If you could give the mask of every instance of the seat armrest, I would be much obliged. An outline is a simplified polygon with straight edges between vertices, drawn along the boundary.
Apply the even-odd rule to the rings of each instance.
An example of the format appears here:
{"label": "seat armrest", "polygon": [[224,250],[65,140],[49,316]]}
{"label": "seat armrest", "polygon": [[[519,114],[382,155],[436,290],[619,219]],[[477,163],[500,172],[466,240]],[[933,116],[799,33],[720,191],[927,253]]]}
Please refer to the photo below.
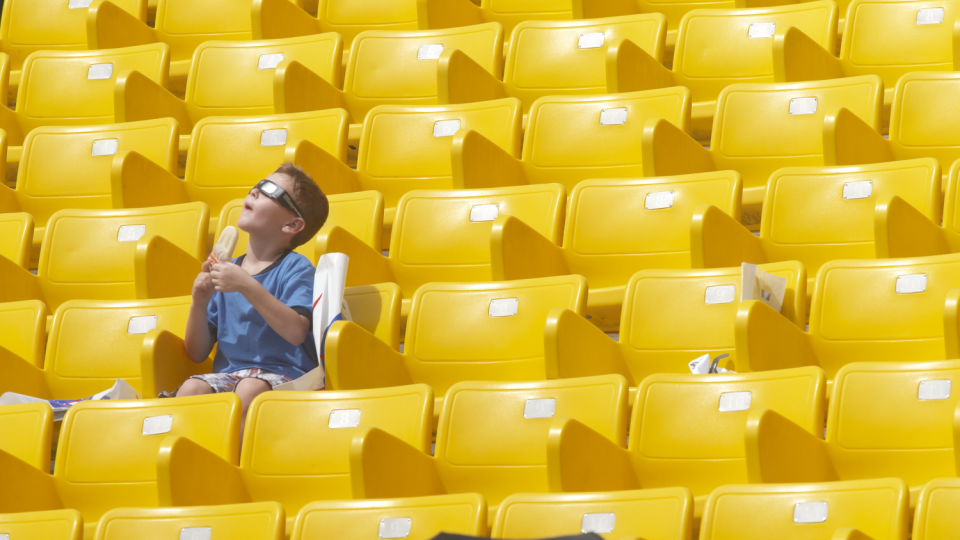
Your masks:
{"label": "seat armrest", "polygon": [[209,362],[196,363],[191,360],[186,352],[183,339],[168,331],[155,329],[148,332],[144,337],[141,347],[140,363],[141,371],[141,392],[147,399],[156,397],[162,392],[174,392],[191,376],[210,372],[211,366]]}
{"label": "seat armrest", "polygon": [[408,385],[414,383],[406,367],[403,355],[395,350],[387,343],[379,339],[352,321],[337,321],[332,324],[327,332],[325,343],[325,353],[326,381],[329,388],[345,390],[379,388]]}
{"label": "seat armrest", "polygon": [[135,288],[138,300],[190,295],[194,281],[201,270],[202,262],[162,236],[148,235],[139,239],[134,257]]}
{"label": "seat armrest", "polygon": [[736,219],[730,216],[714,205],[699,205],[694,210],[690,232],[691,268],[715,268],[738,267],[743,262],[762,264],[768,262],[760,238],[755,236]]}
{"label": "seat armrest", "polygon": [[274,76],[274,108],[276,114],[303,112],[336,108],[349,110],[345,94],[331,83],[299,62],[290,60],[282,62],[277,66]]}
{"label": "seat armrest", "polygon": [[951,252],[943,229],[918,210],[897,195],[883,195],[877,199],[874,221],[876,258],[896,258],[917,257],[946,254]]}
{"label": "seat armrest", "polygon": [[709,151],[692,137],[677,126],[662,118],[646,120],[641,141],[642,164],[644,177],[658,177],[716,171],[716,167]]}
{"label": "seat armrest", "polygon": [[[438,66],[438,101],[442,104],[453,104],[470,103],[493,100],[508,97],[504,88],[504,84],[482,66],[459,49],[447,49],[440,55]],[[469,2],[468,0],[445,0]]]}
{"label": "seat armrest", "polygon": [[736,372],[762,371],[820,365],[810,341],[809,335],[794,323],[762,302],[748,299],[740,304],[735,321]]}
{"label": "seat armrest", "polygon": [[960,359],[960,289],[952,289],[947,292],[944,308],[944,331],[946,359]]}
{"label": "seat armrest", "polygon": [[177,436],[167,436],[161,443],[157,461],[157,484],[158,502],[161,507],[235,504],[253,502],[249,495],[239,468],[197,443],[185,437]]}
{"label": "seat armrest", "polygon": [[0,371],[3,375],[0,379],[0,394],[7,392],[12,392],[42,399],[53,399],[46,382],[43,370],[5,348],[0,347]]}
{"label": "seat armrest", "polygon": [[164,167],[134,151],[123,151],[114,156],[111,171],[111,200],[114,208],[141,208],[188,203],[190,199],[183,181]]}
{"label": "seat armrest", "polygon": [[631,386],[637,386],[638,382],[634,380],[622,356],[619,344],[608,336],[595,325],[578,314],[566,308],[553,308],[548,313],[544,333],[544,351],[547,379],[575,378],[598,375],[615,374],[623,375]]}
{"label": "seat armrest", "polygon": [[607,89],[609,93],[619,93],[672,87],[677,85],[673,72],[663,66],[660,60],[656,58],[628,39],[616,39],[608,46],[606,62]]}
{"label": "seat armrest", "polygon": [[453,189],[481,189],[524,185],[528,184],[522,163],[508,152],[479,133],[472,130],[460,130],[453,136],[451,152],[452,184]]}
{"label": "seat armrest", "polygon": [[118,76],[115,82],[114,105],[115,122],[121,123],[170,117],[179,122],[180,133],[191,133],[193,126],[193,122],[190,117],[185,103],[165,88],[140,72],[133,70],[124,70]]}
{"label": "seat armrest", "polygon": [[551,423],[547,444],[547,473],[550,492],[614,491],[632,489],[640,489],[641,485],[631,464],[627,450],[577,420],[566,418],[555,418]]}
{"label": "seat armrest", "polygon": [[[5,486],[5,489],[0,489],[0,506],[4,513],[12,513],[62,509],[64,507],[51,475],[0,449],[0,486]],[[12,490],[9,486],[17,487]]]}
{"label": "seat armrest", "polygon": [[485,22],[480,8],[469,0],[417,0],[418,25],[420,30],[453,28],[481,24]]}
{"label": "seat armrest", "polygon": [[577,20],[582,19],[594,19],[636,14],[640,13],[636,0],[572,0],[573,15],[573,19]]}
{"label": "seat armrest", "polygon": [[870,536],[855,528],[838,528],[831,537],[831,540],[874,540]]}
{"label": "seat armrest", "polygon": [[[773,45],[773,66],[775,82],[792,82],[815,81],[839,78],[843,78],[844,74],[840,60],[796,27],[790,26],[783,30],[779,30],[775,33]],[[770,0],[759,0],[759,4],[767,2]],[[757,7],[773,7],[772,6],[755,6]],[[791,4],[794,0],[788,0]],[[758,0],[749,0],[754,2]]]}
{"label": "seat armrest", "polygon": [[893,161],[894,157],[889,141],[885,139],[872,127],[846,108],[833,108],[825,112],[823,135],[823,153],[824,165],[828,166],[839,165],[855,165]]}
{"label": "seat armrest", "polygon": [[371,247],[365,242],[339,226],[334,226],[320,232],[317,238],[315,254],[317,258],[326,253],[343,253],[348,256],[350,263],[350,271],[347,276],[346,287],[384,283],[395,283],[396,279],[393,274],[388,258],[383,256],[381,252]]}
{"label": "seat armrest", "polygon": [[107,0],[97,0],[89,6],[86,19],[87,49],[92,50],[120,48],[156,43],[158,39],[155,30],[133,15]]}
{"label": "seat armrest", "polygon": [[749,483],[807,483],[826,482],[839,480],[830,457],[825,441],[816,436],[774,411],[767,409],[755,409],[748,413],[745,434],[745,455]]}
{"label": "seat armrest", "polygon": [[494,221],[491,232],[490,255],[492,277],[494,281],[500,281],[567,275],[570,271],[564,256],[563,249],[519,219],[513,216],[501,215]]}
{"label": "seat armrest", "polygon": [[321,29],[318,19],[305,11],[289,0],[253,0],[251,12],[251,27],[253,40],[275,39],[288,38],[311,35],[321,33]]}
{"label": "seat armrest", "polygon": [[0,255],[0,281],[3,285],[0,289],[0,302],[10,302],[23,300],[44,299],[37,276],[33,274],[16,262]]}
{"label": "seat armrest", "polygon": [[386,432],[376,428],[354,428],[349,458],[352,493],[354,499],[412,497],[447,494],[436,465],[435,459],[416,448]]}
{"label": "seat armrest", "polygon": [[21,212],[22,210],[16,195],[16,191],[7,186],[2,182],[0,182],[0,212],[5,214]]}
{"label": "seat armrest", "polygon": [[[362,191],[359,174],[338,158],[308,140],[300,139],[289,142],[285,149],[285,161],[300,166],[315,179],[317,184],[326,195],[349,193]],[[290,0],[280,0],[288,3]]]}

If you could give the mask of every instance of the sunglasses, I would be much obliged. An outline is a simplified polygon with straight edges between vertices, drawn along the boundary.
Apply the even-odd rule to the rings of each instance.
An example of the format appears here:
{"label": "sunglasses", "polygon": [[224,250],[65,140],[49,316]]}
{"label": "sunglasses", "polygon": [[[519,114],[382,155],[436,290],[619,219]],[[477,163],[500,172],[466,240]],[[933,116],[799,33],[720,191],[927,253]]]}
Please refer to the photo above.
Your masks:
{"label": "sunglasses", "polygon": [[292,212],[298,217],[305,220],[304,216],[291,195],[281,187],[269,180],[263,178],[255,187],[266,196],[274,200],[284,207]]}

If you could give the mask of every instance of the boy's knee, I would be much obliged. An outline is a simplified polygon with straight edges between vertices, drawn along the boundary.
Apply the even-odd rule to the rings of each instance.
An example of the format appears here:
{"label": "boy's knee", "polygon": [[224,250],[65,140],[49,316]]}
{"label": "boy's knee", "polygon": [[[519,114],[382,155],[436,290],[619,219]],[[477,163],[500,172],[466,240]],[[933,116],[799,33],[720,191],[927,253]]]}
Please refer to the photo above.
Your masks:
{"label": "boy's knee", "polygon": [[204,381],[199,379],[187,379],[177,392],[176,397],[183,397],[208,394],[214,393],[212,387]]}
{"label": "boy's knee", "polygon": [[261,379],[255,378],[244,378],[236,386],[235,391],[247,405],[252,398],[261,393],[272,390],[272,386],[267,382]]}

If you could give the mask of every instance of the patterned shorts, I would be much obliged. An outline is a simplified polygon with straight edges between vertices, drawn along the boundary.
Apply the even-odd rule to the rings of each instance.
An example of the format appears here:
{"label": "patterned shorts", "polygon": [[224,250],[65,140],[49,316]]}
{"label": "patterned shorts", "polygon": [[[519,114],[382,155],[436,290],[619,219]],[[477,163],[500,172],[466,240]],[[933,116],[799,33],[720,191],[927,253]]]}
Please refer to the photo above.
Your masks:
{"label": "patterned shorts", "polygon": [[[214,393],[233,392],[240,381],[246,378],[253,378],[262,380],[270,384],[271,388],[293,380],[286,376],[274,373],[258,368],[240,370],[228,373],[215,373],[196,375],[189,377],[192,379],[198,379],[204,381],[212,388]],[[159,397],[174,397],[177,392],[163,392]]]}

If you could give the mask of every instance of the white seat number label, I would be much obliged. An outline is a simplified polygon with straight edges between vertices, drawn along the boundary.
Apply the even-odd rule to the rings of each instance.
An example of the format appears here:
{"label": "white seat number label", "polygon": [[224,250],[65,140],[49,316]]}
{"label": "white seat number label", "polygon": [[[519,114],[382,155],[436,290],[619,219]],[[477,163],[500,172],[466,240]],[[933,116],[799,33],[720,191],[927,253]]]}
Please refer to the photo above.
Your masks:
{"label": "white seat number label", "polygon": [[748,28],[748,36],[750,39],[763,38],[770,38],[774,37],[776,24],[775,22],[764,22],[760,23],[751,23]]}
{"label": "white seat number label", "polygon": [[924,292],[927,284],[927,274],[913,274],[911,275],[902,275],[897,277],[896,288],[896,294],[910,294]]}
{"label": "white seat number label", "polygon": [[615,527],[615,513],[594,513],[590,514],[584,514],[582,518],[581,531],[584,534],[592,533],[601,534],[612,533]]}
{"label": "white seat number label", "polygon": [[716,304],[724,304],[734,302],[736,295],[736,285],[725,285],[723,286],[717,286],[707,287],[705,295],[705,304],[711,305]]}
{"label": "white seat number label", "polygon": [[519,298],[507,298],[505,299],[495,299],[490,302],[489,311],[489,317],[507,317],[517,315]]}
{"label": "white seat number label", "polygon": [[162,434],[171,432],[173,415],[165,415],[163,416],[148,417],[144,419],[142,429],[142,435],[151,435]]}
{"label": "white seat number label", "polygon": [[816,523],[821,523],[826,521],[828,513],[828,502],[807,502],[805,503],[797,503],[794,508],[794,514],[793,519],[796,524]]}
{"label": "white seat number label", "polygon": [[259,57],[258,65],[258,69],[262,70],[267,69],[275,69],[279,63],[283,61],[284,55],[283,53],[277,53],[273,54],[264,54]]}
{"label": "white seat number label", "polygon": [[592,49],[602,47],[604,43],[605,35],[604,33],[588,33],[584,34],[580,34],[578,42],[578,49]]}
{"label": "white seat number label", "polygon": [[418,53],[418,60],[437,60],[445,48],[443,44],[425,44],[419,46]]}
{"label": "white seat number label", "polygon": [[951,396],[952,382],[949,380],[928,380],[920,382],[918,392],[918,399],[922,401],[943,400],[947,399]]}
{"label": "white seat number label", "polygon": [[437,121],[434,126],[433,137],[453,137],[460,128],[461,124],[460,120],[454,119],[456,120],[447,120]]}
{"label": "white seat number label", "polygon": [[379,539],[390,539],[405,538],[409,536],[412,526],[412,518],[386,518],[380,520],[378,535]]}
{"label": "white seat number label", "polygon": [[495,204],[491,204],[489,205],[476,205],[471,208],[470,217],[470,222],[486,222],[495,220],[498,216],[499,212],[499,207]]}
{"label": "white seat number label", "polygon": [[555,412],[555,399],[550,398],[548,399],[535,399],[527,400],[524,407],[524,418],[530,419],[541,418],[550,418],[554,416]]}
{"label": "white seat number label", "polygon": [[331,412],[329,418],[328,427],[332,429],[341,428],[349,428],[359,426],[361,417],[361,409],[350,409],[348,410],[336,410]]}

